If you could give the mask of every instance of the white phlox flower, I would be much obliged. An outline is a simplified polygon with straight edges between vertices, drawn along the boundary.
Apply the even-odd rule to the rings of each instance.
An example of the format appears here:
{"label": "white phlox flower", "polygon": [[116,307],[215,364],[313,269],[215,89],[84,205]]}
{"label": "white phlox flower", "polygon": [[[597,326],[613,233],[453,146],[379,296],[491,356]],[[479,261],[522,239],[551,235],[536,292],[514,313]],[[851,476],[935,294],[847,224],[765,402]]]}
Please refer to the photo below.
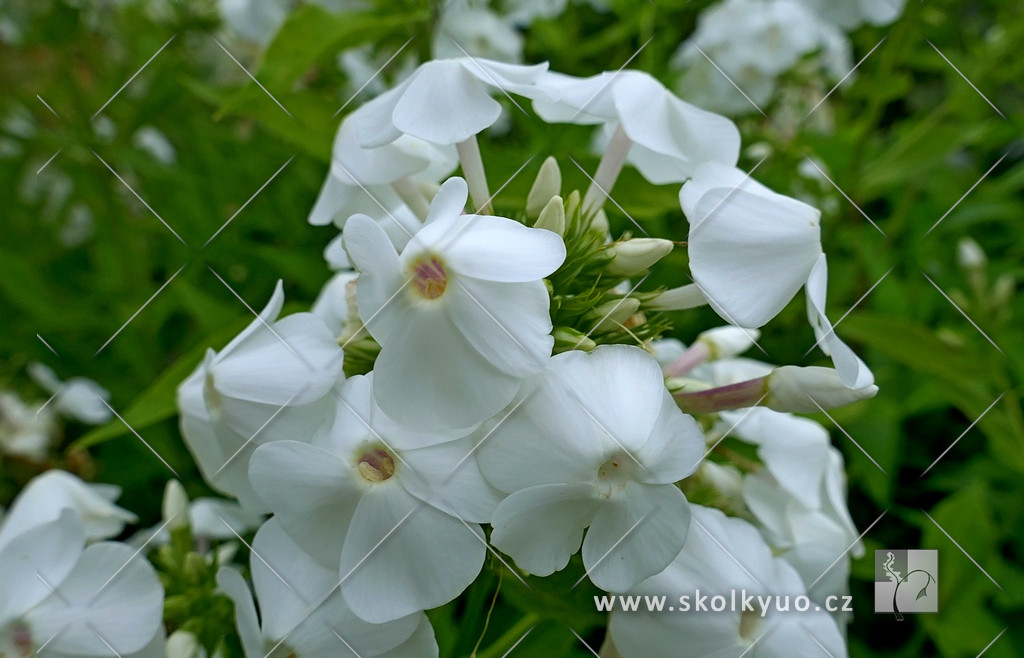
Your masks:
{"label": "white phlox flower", "polygon": [[902,14],[906,0],[799,0],[824,20],[834,24],[844,30],[852,30],[864,23],[880,26],[892,23]]}
{"label": "white phlox flower", "polygon": [[253,596],[241,574],[233,567],[223,566],[217,574],[218,587],[234,601],[237,626],[246,658],[284,657],[307,658],[333,658],[339,656],[394,658],[437,657],[438,649],[431,625],[422,612],[413,613],[383,624],[372,624],[355,616],[337,588],[339,577],[336,569],[325,568],[303,552],[280,527],[276,520],[272,519],[261,527],[253,541],[250,562],[256,601],[259,605],[259,616],[254,605]]}
{"label": "white phlox flower", "polygon": [[453,0],[443,5],[439,24],[431,44],[434,59],[458,58],[467,54],[474,57],[480,57],[495,61],[514,63],[520,63],[522,59],[524,38],[508,18],[491,10],[484,5],[470,0]]}
{"label": "white phlox flower", "polygon": [[37,362],[29,365],[28,371],[33,380],[54,396],[51,402],[57,412],[66,417],[91,425],[99,425],[111,419],[112,413],[104,402],[109,401],[110,395],[108,391],[97,383],[89,379],[81,377],[74,377],[65,382],[59,380],[51,368]]}
{"label": "white phlox flower", "polygon": [[257,318],[219,353],[209,350],[203,362],[179,387],[178,394],[182,434],[204,477],[216,490],[239,499],[242,504],[253,511],[262,511],[263,507],[247,479],[248,458],[257,445],[279,437],[307,440],[324,424],[329,422],[336,404],[334,388],[342,379],[343,355],[333,334],[319,317],[310,313],[299,313],[278,319],[284,301],[283,288],[279,281],[270,301]]}
{"label": "white phlox flower", "polygon": [[713,309],[726,321],[737,326],[756,328],[763,325],[780,311],[806,282],[822,251],[820,239],[820,212],[811,206],[772,191],[741,171],[710,162],[698,168],[680,191],[680,202],[689,224],[688,246],[691,274]]}
{"label": "white phlox flower", "polygon": [[[86,542],[105,522],[94,517],[90,508],[68,504],[39,509],[39,488],[32,493],[19,496],[0,525],[0,655],[33,655],[45,645],[47,654],[57,656],[109,656],[112,651],[123,656],[152,655],[163,643],[163,590],[151,565],[126,544],[103,541],[86,546]],[[58,499],[67,490],[54,493]]]}
{"label": "white phlox flower", "polygon": [[[741,519],[728,517],[717,509],[693,505],[691,528],[685,547],[666,569],[629,590],[629,594],[667,596],[667,605],[675,605],[675,612],[627,611],[616,609],[611,615],[608,629],[622,658],[675,658],[737,656],[772,658],[779,656],[811,658],[825,653],[839,658],[847,655],[845,643],[833,618],[823,610],[796,611],[793,600],[807,592],[796,571],[782,559],[775,557],[754,526]],[[764,617],[757,602],[754,612],[725,609],[721,611],[696,609],[696,592],[706,597],[703,605],[710,608],[712,596],[719,595],[728,603],[734,590],[738,606],[743,589],[749,595],[771,597],[771,605]],[[786,612],[775,608],[776,597],[784,600],[788,596],[790,600]],[[679,598],[682,594],[689,596],[690,610],[681,610]]]}
{"label": "white phlox flower", "polygon": [[544,577],[563,568],[582,544],[582,557],[590,579],[603,590],[622,591],[666,567],[683,546],[689,521],[687,500],[674,483],[693,473],[703,453],[704,437],[695,421],[678,409],[664,385],[658,363],[642,350],[629,346],[599,346],[590,354],[574,350],[553,357],[544,371],[526,385],[508,413],[501,416],[479,449],[480,468],[488,480],[508,495],[495,509],[491,543],[512,557],[520,568]]}
{"label": "white phlox flower", "polygon": [[462,179],[454,178],[444,183],[432,202],[427,222],[399,255],[378,224],[366,216],[354,216],[347,222],[344,239],[347,252],[360,274],[357,286],[358,309],[370,335],[382,346],[375,365],[374,396],[387,414],[409,425],[431,428],[470,427],[500,411],[513,397],[522,379],[541,370],[553,348],[548,293],[543,280],[560,266],[565,257],[565,245],[557,234],[503,218],[461,213],[467,199],[467,185]]}
{"label": "white phlox flower", "polygon": [[838,337],[825,313],[827,289],[827,262],[825,254],[821,254],[811,270],[805,289],[807,301],[807,314],[815,335],[818,345],[826,355],[830,356],[843,384],[853,389],[860,389],[872,386],[874,382],[873,374],[863,361]]}
{"label": "white phlox flower", "polygon": [[44,461],[49,451],[49,447],[59,431],[50,405],[43,406],[41,402],[34,405],[27,404],[15,392],[1,391],[0,396],[0,458],[4,455],[11,455],[34,461]]}
{"label": "white phlox flower", "polygon": [[250,466],[250,478],[282,527],[299,546],[321,564],[341,573],[341,594],[357,617],[381,624],[455,599],[478,575],[487,551],[479,524],[489,522],[500,495],[482,478],[473,453],[473,441],[464,430],[414,431],[385,416],[374,399],[376,372],[345,381],[335,425],[311,444],[280,440],[257,448]]}

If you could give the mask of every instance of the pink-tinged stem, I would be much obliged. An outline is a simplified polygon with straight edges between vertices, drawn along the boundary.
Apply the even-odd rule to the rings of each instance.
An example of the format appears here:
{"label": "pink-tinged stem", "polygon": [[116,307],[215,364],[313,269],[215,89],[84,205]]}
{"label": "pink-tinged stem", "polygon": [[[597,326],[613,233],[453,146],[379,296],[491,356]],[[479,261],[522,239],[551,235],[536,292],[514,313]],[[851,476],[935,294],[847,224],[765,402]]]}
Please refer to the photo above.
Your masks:
{"label": "pink-tinged stem", "polygon": [[664,368],[663,373],[668,377],[680,377],[688,373],[711,357],[711,349],[703,342],[698,341],[684,352],[679,358]]}
{"label": "pink-tinged stem", "polygon": [[624,165],[633,143],[619,124],[616,129],[599,164],[598,168],[584,198],[582,206],[584,215],[592,214],[602,207],[617,179]]}
{"label": "pink-tinged stem", "polygon": [[694,414],[712,413],[729,410],[756,406],[765,396],[767,389],[767,377],[759,378],[701,391],[676,393],[674,396],[680,409],[687,413]]}

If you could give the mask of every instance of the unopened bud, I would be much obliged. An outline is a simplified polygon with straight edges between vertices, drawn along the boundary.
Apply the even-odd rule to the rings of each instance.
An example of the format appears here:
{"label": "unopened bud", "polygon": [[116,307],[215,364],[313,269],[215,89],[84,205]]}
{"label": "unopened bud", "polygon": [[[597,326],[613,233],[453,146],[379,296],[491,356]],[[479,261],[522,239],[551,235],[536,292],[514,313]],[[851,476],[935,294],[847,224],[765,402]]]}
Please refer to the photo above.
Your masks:
{"label": "unopened bud", "polygon": [[166,485],[162,503],[162,516],[166,524],[167,529],[171,531],[188,526],[189,522],[188,510],[189,504],[189,498],[180,482],[176,480],[169,480]]}
{"label": "unopened bud", "polygon": [[600,333],[620,329],[627,321],[632,316],[639,310],[641,300],[631,297],[619,299],[610,300],[598,306],[589,313],[587,317],[598,322],[592,331]]}
{"label": "unopened bud", "polygon": [[655,311],[669,311],[684,310],[698,307],[708,304],[707,299],[696,284],[689,284],[656,294],[645,300],[644,309]]}
{"label": "unopened bud", "polygon": [[657,238],[635,238],[616,242],[609,246],[606,251],[613,259],[605,266],[605,270],[611,274],[626,277],[633,276],[646,270],[671,252],[674,246],[673,241]]}
{"label": "unopened bud", "polygon": [[1016,288],[1016,282],[1014,276],[1009,273],[1004,273],[998,277],[993,285],[991,299],[992,303],[995,308],[1004,308],[1011,302]]}
{"label": "unopened bud", "polygon": [[167,658],[202,658],[206,656],[205,651],[199,643],[197,637],[192,633],[179,629],[174,632],[167,638],[165,654]]}
{"label": "unopened bud", "polygon": [[581,196],[578,190],[573,190],[566,199],[565,208],[566,218],[569,223],[578,220],[577,216],[580,211]]}
{"label": "unopened bud", "polygon": [[533,184],[528,194],[526,208],[528,218],[537,218],[549,203],[551,199],[561,193],[561,175],[559,167],[554,157],[549,156],[543,163]]}
{"label": "unopened bud", "polygon": [[600,231],[603,233],[609,233],[610,227],[607,215],[603,208],[599,208],[591,220],[591,229]]}
{"label": "unopened bud", "polygon": [[724,326],[707,330],[698,336],[697,341],[706,345],[710,349],[709,361],[734,357],[744,352],[752,346],[760,336],[760,331],[756,329],[748,329],[732,326]]}
{"label": "unopened bud", "polygon": [[857,389],[849,388],[843,384],[837,371],[833,368],[817,367],[782,366],[777,368],[767,376],[767,395],[762,404],[777,411],[800,413],[811,413],[848,404],[872,397],[877,393],[878,387],[873,384]]}
{"label": "unopened bud", "polygon": [[535,228],[545,229],[560,235],[564,235],[566,226],[566,220],[564,202],[562,198],[556,195],[552,197],[540,212],[537,220],[534,224]]}
{"label": "unopened bud", "polygon": [[563,352],[575,349],[589,352],[595,349],[597,345],[593,340],[581,332],[575,329],[567,327],[556,327],[553,332],[554,342],[553,352],[557,354]]}

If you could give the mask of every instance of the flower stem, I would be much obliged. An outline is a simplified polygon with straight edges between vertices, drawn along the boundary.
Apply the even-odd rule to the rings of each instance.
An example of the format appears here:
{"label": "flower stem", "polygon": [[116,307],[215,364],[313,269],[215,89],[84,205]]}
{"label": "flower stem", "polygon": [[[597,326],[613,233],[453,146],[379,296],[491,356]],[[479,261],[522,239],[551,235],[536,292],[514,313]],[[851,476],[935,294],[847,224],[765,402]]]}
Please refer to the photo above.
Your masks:
{"label": "flower stem", "polygon": [[694,392],[682,392],[674,394],[678,406],[685,412],[691,414],[713,413],[727,410],[757,406],[767,395],[767,377],[763,377],[733,384]]}
{"label": "flower stem", "polygon": [[698,341],[689,348],[677,359],[663,369],[664,373],[666,377],[679,377],[683,376],[707,360],[711,357],[711,349],[707,344],[701,341]]}
{"label": "flower stem", "polygon": [[405,176],[392,183],[392,188],[415,215],[421,220],[425,220],[427,216],[429,206],[428,201],[422,192],[411,178]]}
{"label": "flower stem", "polygon": [[456,145],[463,174],[468,186],[473,205],[477,212],[483,214],[492,214],[493,210],[490,201],[490,195],[485,173],[484,166],[475,134],[464,141]]}
{"label": "flower stem", "polygon": [[473,654],[473,658],[501,658],[505,655],[528,633],[540,622],[540,617],[533,613],[527,613],[522,618],[482,652]]}
{"label": "flower stem", "polygon": [[602,207],[617,179],[626,161],[632,142],[620,125],[618,125],[599,164],[598,168],[584,198],[582,209],[584,216],[590,215]]}

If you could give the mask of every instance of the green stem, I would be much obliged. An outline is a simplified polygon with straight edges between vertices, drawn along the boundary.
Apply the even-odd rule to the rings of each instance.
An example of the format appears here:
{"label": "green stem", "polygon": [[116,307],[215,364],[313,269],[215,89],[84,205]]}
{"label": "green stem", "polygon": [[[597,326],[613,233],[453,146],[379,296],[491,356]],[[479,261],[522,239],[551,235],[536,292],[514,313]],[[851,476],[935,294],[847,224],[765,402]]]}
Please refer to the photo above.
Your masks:
{"label": "green stem", "polygon": [[500,658],[506,654],[511,648],[519,642],[522,637],[536,626],[541,618],[531,612],[524,616],[493,643],[482,652],[474,654],[474,658]]}

